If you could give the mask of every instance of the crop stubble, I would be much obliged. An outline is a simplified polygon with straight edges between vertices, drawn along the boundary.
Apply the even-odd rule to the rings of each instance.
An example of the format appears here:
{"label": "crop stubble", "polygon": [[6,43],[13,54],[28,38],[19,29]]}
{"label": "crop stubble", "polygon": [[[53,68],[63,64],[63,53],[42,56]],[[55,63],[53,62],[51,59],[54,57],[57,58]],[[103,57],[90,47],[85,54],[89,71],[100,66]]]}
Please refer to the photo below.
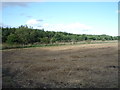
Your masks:
{"label": "crop stubble", "polygon": [[31,48],[21,49],[17,49],[3,50],[3,61],[2,59],[3,65],[3,87],[16,87],[37,88],[86,88],[97,88],[101,87],[106,88],[117,88],[118,86],[118,50],[117,43],[105,43],[103,44],[94,44],[76,45],[64,46],[44,47]]}

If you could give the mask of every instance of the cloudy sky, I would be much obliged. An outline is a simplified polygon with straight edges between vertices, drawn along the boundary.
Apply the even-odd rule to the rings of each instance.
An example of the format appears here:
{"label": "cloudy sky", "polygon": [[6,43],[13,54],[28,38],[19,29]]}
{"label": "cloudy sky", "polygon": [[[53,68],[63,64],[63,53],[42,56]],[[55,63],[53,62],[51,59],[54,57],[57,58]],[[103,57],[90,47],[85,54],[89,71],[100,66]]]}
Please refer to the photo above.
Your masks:
{"label": "cloudy sky", "polygon": [[44,28],[45,30],[54,31],[61,31],[78,34],[105,34],[114,36],[118,35],[118,2],[33,2],[35,3],[31,2],[4,2],[6,3],[2,3],[2,8],[0,11],[2,14],[2,22],[0,22],[0,24],[5,25],[3,26],[17,27],[21,25],[26,25],[31,26],[34,28],[40,28],[38,29]]}

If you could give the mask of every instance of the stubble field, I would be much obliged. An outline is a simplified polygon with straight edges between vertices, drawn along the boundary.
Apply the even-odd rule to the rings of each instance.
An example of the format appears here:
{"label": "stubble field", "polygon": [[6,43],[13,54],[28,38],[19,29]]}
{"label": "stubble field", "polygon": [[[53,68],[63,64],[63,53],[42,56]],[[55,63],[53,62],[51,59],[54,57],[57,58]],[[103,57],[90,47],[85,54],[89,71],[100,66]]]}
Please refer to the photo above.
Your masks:
{"label": "stubble field", "polygon": [[93,44],[73,45],[64,46],[44,47],[29,48],[19,49],[15,49],[3,50],[2,55],[3,77],[2,75],[3,83],[3,88],[9,87],[34,88],[117,88],[118,86],[118,67],[119,69],[118,62],[118,44],[116,43],[102,43],[100,44]]}

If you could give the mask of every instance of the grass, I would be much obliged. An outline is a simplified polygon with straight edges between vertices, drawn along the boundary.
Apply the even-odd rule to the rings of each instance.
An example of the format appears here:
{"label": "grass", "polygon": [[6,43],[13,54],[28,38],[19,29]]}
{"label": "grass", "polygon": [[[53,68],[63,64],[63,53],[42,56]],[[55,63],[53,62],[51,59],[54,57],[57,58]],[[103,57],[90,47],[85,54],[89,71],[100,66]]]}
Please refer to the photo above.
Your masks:
{"label": "grass", "polygon": [[87,44],[92,44],[105,43],[113,43],[117,41],[80,41],[82,42],[78,42],[73,44],[69,42],[70,43],[61,43],[47,44],[31,44],[27,45],[15,44],[8,44],[4,43],[1,45],[0,46],[0,50],[9,49],[22,48],[27,48],[40,47],[46,47],[57,46],[70,45],[74,45]]}
{"label": "grass", "polygon": [[[27,48],[38,47],[42,47],[55,46],[60,46],[65,44],[45,44],[47,45],[42,44],[32,45],[22,45],[18,44],[20,45],[15,45],[3,44],[2,46],[2,50],[7,49],[20,48]],[[1,48],[0,47],[0,49],[1,49]]]}
{"label": "grass", "polygon": [[107,41],[105,42],[99,42],[103,44],[81,44],[81,45],[77,43],[73,45],[67,45],[55,47],[52,47],[44,49],[40,48],[22,49],[10,50],[6,50],[2,52],[3,58],[3,62],[2,64],[3,68],[2,72],[3,72],[2,76],[3,80],[3,88],[9,87],[16,88],[45,88],[95,88],[117,88],[118,86],[118,50],[117,43],[112,43],[114,42],[108,43]]}

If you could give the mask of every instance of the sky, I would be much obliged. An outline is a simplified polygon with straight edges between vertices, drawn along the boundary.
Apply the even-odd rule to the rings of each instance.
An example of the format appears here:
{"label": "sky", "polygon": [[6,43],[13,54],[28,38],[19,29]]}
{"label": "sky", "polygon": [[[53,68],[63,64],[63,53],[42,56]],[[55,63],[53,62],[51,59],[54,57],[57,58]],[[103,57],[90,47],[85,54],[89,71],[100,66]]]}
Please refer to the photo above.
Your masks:
{"label": "sky", "polygon": [[104,34],[108,35],[117,36],[118,34],[118,2],[5,2],[3,3],[2,4],[2,9],[0,9],[0,13],[2,13],[2,22],[0,22],[3,26],[16,27],[20,26],[21,25],[26,25],[31,26],[31,27],[40,29],[44,28],[45,31],[59,31],[77,34],[86,34],[99,35]]}

